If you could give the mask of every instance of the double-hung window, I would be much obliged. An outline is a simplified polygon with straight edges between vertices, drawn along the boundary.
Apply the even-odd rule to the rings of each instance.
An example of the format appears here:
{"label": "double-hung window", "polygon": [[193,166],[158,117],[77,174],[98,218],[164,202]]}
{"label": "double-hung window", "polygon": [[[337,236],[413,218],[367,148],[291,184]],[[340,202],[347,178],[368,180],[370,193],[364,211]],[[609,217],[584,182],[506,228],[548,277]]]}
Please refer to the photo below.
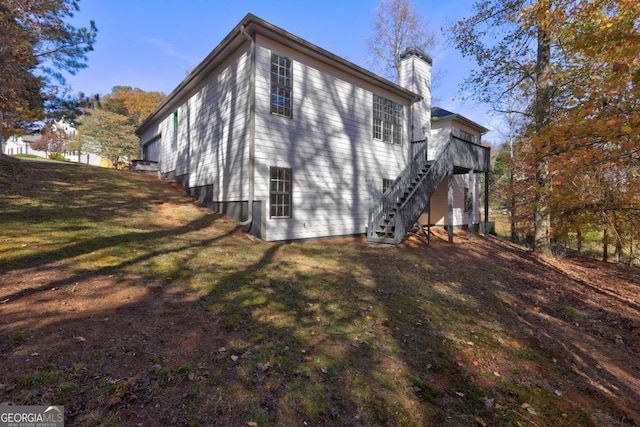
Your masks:
{"label": "double-hung window", "polygon": [[270,218],[291,218],[291,194],[292,174],[290,168],[270,167]]}
{"label": "double-hung window", "polygon": [[392,101],[374,94],[373,97],[373,137],[374,139],[398,145],[402,143],[403,129],[403,106]]}
{"label": "double-hung window", "polygon": [[382,181],[382,191],[383,193],[393,184],[394,180],[386,178],[383,178]]}
{"label": "double-hung window", "polygon": [[271,54],[271,113],[291,118],[292,116],[292,82],[291,73],[292,63],[290,59],[276,54]]}

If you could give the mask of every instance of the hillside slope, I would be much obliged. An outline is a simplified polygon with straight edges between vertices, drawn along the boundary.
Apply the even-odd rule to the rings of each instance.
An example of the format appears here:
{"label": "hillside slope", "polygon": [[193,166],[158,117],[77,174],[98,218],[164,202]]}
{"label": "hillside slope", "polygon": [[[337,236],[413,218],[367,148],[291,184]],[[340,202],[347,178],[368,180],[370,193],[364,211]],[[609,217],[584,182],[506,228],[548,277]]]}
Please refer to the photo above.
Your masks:
{"label": "hillside slope", "polygon": [[0,190],[0,402],[19,404],[65,404],[66,425],[427,425],[640,426],[640,275],[638,269],[571,257],[539,258],[519,247],[491,238],[457,236],[453,245],[438,230],[430,245],[414,236],[400,247],[370,244],[360,239],[290,243],[265,243],[246,235],[234,222],[197,206],[177,184],[142,174],[63,164],[1,161]]}

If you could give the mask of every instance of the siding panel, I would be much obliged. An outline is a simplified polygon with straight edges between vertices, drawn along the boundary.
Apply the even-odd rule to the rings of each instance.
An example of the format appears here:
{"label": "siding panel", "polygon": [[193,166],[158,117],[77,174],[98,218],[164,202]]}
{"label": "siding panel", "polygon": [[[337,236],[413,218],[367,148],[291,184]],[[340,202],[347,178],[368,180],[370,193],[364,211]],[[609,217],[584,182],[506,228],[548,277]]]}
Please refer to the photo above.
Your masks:
{"label": "siding panel", "polygon": [[248,172],[248,157],[249,121],[248,108],[250,85],[250,66],[249,55],[246,50],[239,50],[202,82],[195,90],[184,96],[176,109],[178,116],[178,129],[174,131],[174,117],[172,113],[163,118],[156,127],[145,132],[141,137],[142,142],[162,131],[162,141],[160,149],[160,172],[166,174],[187,175],[187,187],[197,187],[205,185],[213,185],[212,197],[214,201],[229,201],[246,200],[248,192],[247,176]]}
{"label": "siding panel", "polygon": [[[262,236],[267,240],[284,240],[365,233],[370,202],[381,193],[382,178],[394,178],[402,170],[407,158],[408,144],[394,145],[372,140],[372,104],[373,92],[363,84],[348,81],[333,70],[326,69],[314,61],[273,42],[268,42],[258,48],[256,82],[256,199],[263,200],[266,230]],[[292,118],[270,115],[270,56],[272,52],[289,57],[293,61]],[[287,167],[292,169],[292,219],[270,219],[268,215],[269,187],[269,166]],[[403,140],[407,140],[406,126]],[[409,111],[405,107],[405,120]]]}

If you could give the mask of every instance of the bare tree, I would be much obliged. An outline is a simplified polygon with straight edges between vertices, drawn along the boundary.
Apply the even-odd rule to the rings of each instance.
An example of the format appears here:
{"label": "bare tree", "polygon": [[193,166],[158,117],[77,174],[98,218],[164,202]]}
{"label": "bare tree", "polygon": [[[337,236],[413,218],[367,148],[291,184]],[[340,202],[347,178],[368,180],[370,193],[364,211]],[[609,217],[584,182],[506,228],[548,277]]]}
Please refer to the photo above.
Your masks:
{"label": "bare tree", "polygon": [[402,51],[410,47],[416,47],[426,51],[432,50],[435,46],[436,36],[434,32],[428,30],[428,26],[425,20],[417,11],[415,3],[408,0],[381,0],[375,12],[375,16],[373,36],[366,41],[370,55],[369,64],[373,69],[380,72],[386,77],[393,81],[398,81],[400,65],[400,55]]}

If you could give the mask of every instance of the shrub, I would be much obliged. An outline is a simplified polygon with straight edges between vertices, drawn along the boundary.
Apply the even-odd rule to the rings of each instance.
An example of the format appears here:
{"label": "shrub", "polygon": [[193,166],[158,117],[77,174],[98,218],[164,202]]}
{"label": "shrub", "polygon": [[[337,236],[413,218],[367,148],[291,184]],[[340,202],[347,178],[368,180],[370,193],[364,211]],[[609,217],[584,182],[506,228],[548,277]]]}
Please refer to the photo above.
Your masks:
{"label": "shrub", "polygon": [[65,156],[61,153],[57,153],[53,152],[55,153],[50,153],[48,157],[51,160],[65,161],[66,160]]}

